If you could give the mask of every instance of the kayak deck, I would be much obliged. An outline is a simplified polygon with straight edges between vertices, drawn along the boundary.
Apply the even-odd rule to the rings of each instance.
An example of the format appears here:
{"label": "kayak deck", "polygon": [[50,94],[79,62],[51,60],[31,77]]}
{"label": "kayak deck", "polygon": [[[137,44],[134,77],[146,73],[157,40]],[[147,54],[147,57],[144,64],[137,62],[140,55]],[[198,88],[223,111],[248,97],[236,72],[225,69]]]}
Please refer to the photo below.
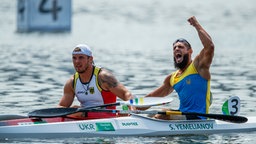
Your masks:
{"label": "kayak deck", "polygon": [[109,118],[98,119],[88,120],[75,120],[71,118],[66,118],[60,117],[54,118],[32,119],[28,118],[24,119],[9,120],[5,121],[0,121],[0,138],[43,138],[76,137],[103,137],[126,136],[162,136],[194,134],[202,134],[225,133],[232,133],[247,132],[256,131],[256,117],[248,117],[247,123],[237,124],[216,120],[174,120],[170,121],[164,120],[159,120],[146,117],[139,115],[130,115],[132,116]]}

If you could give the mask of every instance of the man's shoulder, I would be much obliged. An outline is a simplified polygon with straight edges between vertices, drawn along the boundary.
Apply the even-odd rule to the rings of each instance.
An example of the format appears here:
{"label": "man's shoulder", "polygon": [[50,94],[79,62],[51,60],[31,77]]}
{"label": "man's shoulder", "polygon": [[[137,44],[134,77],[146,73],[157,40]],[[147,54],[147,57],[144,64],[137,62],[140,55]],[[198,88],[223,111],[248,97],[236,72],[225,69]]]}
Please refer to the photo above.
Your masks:
{"label": "man's shoulder", "polygon": [[112,73],[108,70],[105,68],[100,68],[98,71],[98,75],[102,75],[100,76],[107,75],[111,75]]}

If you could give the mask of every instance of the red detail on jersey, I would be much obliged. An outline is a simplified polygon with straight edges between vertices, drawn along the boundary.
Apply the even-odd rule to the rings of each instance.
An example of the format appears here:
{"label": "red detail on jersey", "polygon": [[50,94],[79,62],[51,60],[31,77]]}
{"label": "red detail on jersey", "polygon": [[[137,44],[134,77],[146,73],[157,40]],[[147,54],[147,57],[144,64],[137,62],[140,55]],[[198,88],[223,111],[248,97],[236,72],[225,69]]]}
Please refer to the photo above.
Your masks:
{"label": "red detail on jersey", "polygon": [[[116,95],[115,95],[111,92],[110,91],[106,91],[102,90],[101,93],[103,98],[104,104],[112,103],[116,103]],[[108,107],[106,108],[108,109],[116,109],[116,106],[110,106]]]}

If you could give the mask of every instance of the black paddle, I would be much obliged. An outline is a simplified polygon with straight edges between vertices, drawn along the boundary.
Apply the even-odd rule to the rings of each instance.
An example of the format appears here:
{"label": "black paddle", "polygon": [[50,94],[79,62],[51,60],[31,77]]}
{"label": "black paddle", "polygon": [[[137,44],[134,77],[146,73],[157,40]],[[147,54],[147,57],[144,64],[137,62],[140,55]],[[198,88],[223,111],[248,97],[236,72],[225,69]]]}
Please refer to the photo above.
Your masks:
{"label": "black paddle", "polygon": [[188,115],[199,116],[215,119],[229,122],[236,123],[244,123],[248,121],[248,119],[246,117],[240,116],[227,115],[219,114],[206,114],[202,113],[188,112],[171,111],[170,111],[165,111],[167,112],[161,112],[167,115]]}
{"label": "black paddle", "polygon": [[101,105],[88,107],[82,108],[51,108],[36,110],[28,113],[29,118],[30,117],[45,118],[57,117],[60,117],[76,113],[81,112],[86,112],[84,111],[97,108],[101,108],[111,106],[116,106],[121,104],[118,102],[116,103],[105,104]]}
{"label": "black paddle", "polygon": [[168,97],[163,97],[165,98],[159,97],[138,97],[140,98],[135,98],[128,101],[123,101],[115,103],[105,104],[96,106],[81,108],[51,108],[36,110],[29,113],[28,114],[29,117],[47,118],[54,117],[60,117],[68,115],[79,112],[84,112],[87,110],[93,109],[106,107],[108,106],[127,105],[133,106],[136,107],[146,107],[162,105],[169,103],[173,100],[172,98]]}
{"label": "black paddle", "polygon": [[165,111],[167,112],[161,111],[143,111],[137,110],[133,111],[127,110],[116,110],[98,109],[90,109],[85,111],[96,112],[108,112],[113,113],[130,114],[154,114],[171,115],[186,115],[201,116],[214,119],[228,122],[237,123],[244,123],[248,121],[248,119],[246,117],[240,116],[225,115],[221,114],[207,114],[199,113],[189,112],[171,111]]}

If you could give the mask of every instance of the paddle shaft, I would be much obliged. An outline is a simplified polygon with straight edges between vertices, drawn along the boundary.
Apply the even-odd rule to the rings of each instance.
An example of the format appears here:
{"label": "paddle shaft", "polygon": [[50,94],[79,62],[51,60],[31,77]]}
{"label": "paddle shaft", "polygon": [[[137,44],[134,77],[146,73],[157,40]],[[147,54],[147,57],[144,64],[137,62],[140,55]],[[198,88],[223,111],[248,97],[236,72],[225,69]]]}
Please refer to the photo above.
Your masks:
{"label": "paddle shaft", "polygon": [[22,119],[27,118],[27,116],[19,115],[5,114],[7,115],[1,114],[0,115],[0,121],[9,120],[18,119]]}
{"label": "paddle shaft", "polygon": [[85,110],[97,108],[102,108],[112,106],[118,106],[122,104],[119,102],[116,103],[105,104],[101,105],[88,107],[82,108],[77,108],[77,111],[75,112],[84,112]]}
{"label": "paddle shaft", "polygon": [[189,112],[169,111],[164,112],[167,114],[165,115],[188,115],[199,116],[215,119],[229,122],[236,123],[244,123],[248,121],[249,120],[245,117],[239,116],[228,115],[218,114],[211,114],[197,113],[193,112],[189,113]]}

